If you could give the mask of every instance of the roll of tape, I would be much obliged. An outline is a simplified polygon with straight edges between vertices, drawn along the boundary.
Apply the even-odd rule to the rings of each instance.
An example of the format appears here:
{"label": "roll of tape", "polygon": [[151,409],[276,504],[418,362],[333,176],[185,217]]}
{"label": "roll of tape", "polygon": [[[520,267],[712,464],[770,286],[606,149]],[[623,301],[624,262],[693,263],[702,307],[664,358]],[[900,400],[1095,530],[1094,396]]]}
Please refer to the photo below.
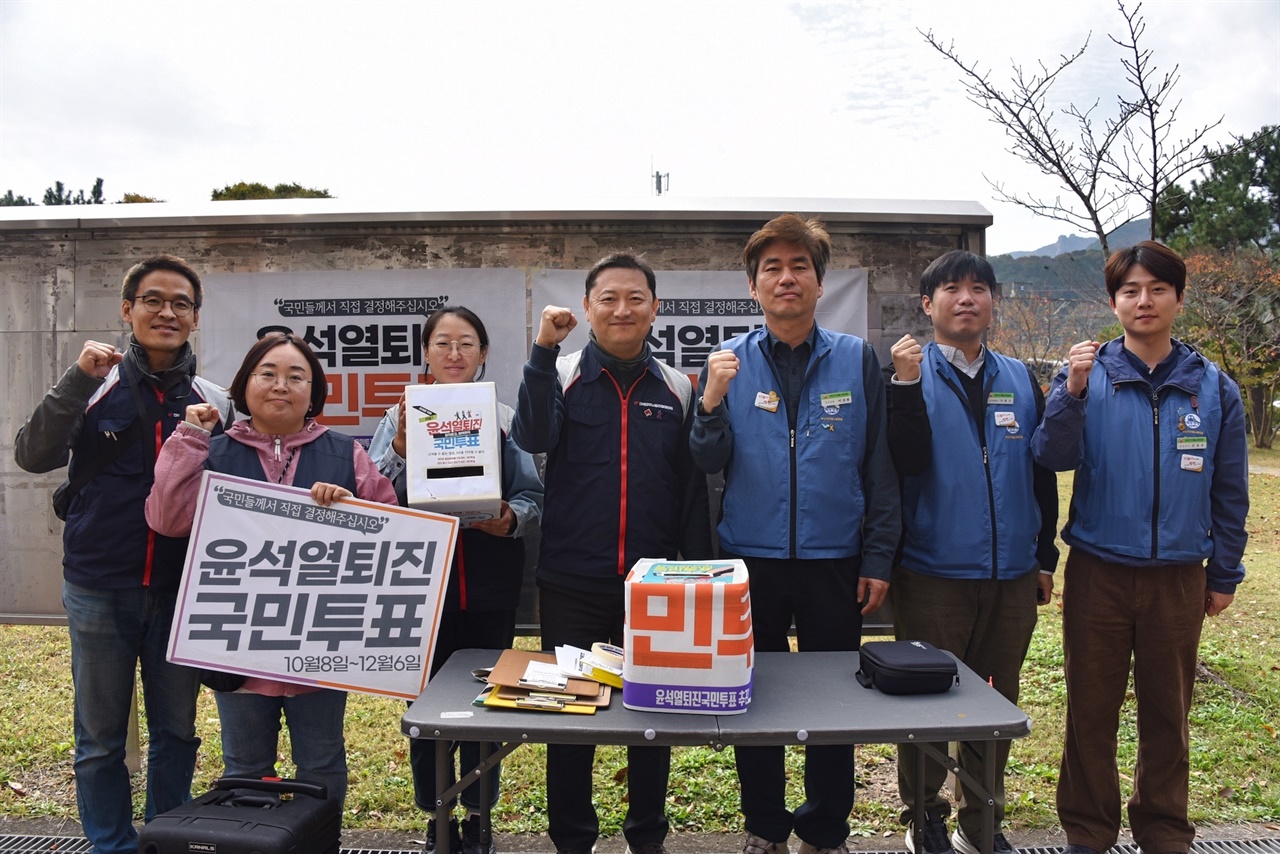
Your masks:
{"label": "roll of tape", "polygon": [[601,642],[597,642],[592,645],[591,652],[601,660],[612,667],[619,668],[623,667],[623,649],[618,646]]}

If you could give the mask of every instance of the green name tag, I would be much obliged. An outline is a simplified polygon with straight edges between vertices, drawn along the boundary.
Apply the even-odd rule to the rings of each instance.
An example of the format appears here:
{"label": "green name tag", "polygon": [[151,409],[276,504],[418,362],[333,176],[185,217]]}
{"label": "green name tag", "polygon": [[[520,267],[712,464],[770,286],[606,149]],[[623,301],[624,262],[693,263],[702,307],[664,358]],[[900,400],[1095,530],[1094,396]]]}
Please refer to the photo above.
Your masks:
{"label": "green name tag", "polygon": [[988,399],[987,404],[995,406],[1011,406],[1014,402],[1014,394],[1010,392],[990,392]]}
{"label": "green name tag", "polygon": [[852,404],[852,396],[850,391],[830,393],[821,395],[821,403],[824,408],[828,407]]}
{"label": "green name tag", "polygon": [[1197,437],[1193,436],[1179,437],[1176,444],[1178,450],[1207,450],[1207,438],[1203,436]]}

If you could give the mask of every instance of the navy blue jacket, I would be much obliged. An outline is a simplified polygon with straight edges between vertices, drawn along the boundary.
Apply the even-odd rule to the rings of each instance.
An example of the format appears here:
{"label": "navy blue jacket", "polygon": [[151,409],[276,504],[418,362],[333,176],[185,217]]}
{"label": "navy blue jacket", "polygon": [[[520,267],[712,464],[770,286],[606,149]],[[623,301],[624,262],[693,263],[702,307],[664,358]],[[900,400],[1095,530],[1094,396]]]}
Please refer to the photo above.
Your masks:
{"label": "navy blue jacket", "polygon": [[534,345],[525,369],[511,435],[518,446],[529,453],[547,453],[546,482],[538,581],[593,592],[620,591],[625,573],[641,558],[702,559],[711,555],[709,512],[705,478],[691,462],[688,441],[692,412],[689,378],[649,356],[647,367],[630,388],[623,390],[603,366],[594,345],[557,359],[558,351]]}
{"label": "navy blue jacket", "polygon": [[[15,459],[24,470],[36,472],[50,471],[70,462],[69,478],[74,478],[79,468],[100,454],[140,417],[131,385],[141,392],[148,418],[159,415],[153,434],[131,444],[102,471],[88,481],[71,500],[63,534],[64,578],[75,585],[94,589],[124,589],[146,586],[159,590],[177,589],[189,540],[158,535],[148,527],[143,508],[154,479],[154,465],[161,446],[184,416],[186,406],[206,402],[215,404],[229,423],[233,410],[223,389],[195,375],[195,357],[186,345],[172,368],[156,375],[149,372],[144,351],[132,344],[104,380],[94,379],[73,364],[42,401],[15,441]],[[223,425],[218,423],[213,432],[222,433]]]}
{"label": "navy blue jacket", "polygon": [[1232,593],[1245,574],[1241,561],[1247,537],[1245,522],[1248,510],[1248,461],[1243,407],[1238,386],[1200,353],[1175,340],[1180,357],[1168,378],[1155,390],[1124,355],[1122,337],[1100,347],[1083,398],[1074,398],[1066,389],[1066,369],[1057,376],[1047,402],[1045,417],[1032,442],[1036,461],[1055,470],[1076,469],[1069,520],[1061,533],[1065,542],[1107,561],[1134,566],[1155,566],[1206,561],[1207,587],[1213,592]]}

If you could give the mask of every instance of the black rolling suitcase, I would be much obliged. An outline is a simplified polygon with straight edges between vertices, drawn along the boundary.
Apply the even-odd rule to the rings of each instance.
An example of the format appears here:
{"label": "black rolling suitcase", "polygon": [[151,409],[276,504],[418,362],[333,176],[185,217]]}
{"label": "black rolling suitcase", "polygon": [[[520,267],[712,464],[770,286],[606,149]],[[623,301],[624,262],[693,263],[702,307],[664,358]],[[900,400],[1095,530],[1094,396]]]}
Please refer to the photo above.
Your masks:
{"label": "black rolling suitcase", "polygon": [[305,781],[225,777],[215,781],[213,790],[152,820],[139,833],[139,854],[196,854],[201,851],[222,854],[339,854],[341,807],[337,801],[329,800],[325,785]]}

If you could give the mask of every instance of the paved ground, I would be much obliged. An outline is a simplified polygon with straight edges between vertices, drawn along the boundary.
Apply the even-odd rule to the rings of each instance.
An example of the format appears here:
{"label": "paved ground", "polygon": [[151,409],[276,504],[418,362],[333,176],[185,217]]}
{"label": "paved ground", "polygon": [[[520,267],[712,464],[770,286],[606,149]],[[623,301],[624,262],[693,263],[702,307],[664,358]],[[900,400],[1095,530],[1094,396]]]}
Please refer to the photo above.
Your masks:
{"label": "paved ground", "polygon": [[[667,847],[671,854],[736,854],[741,850],[742,836],[737,834],[702,834],[681,833],[668,836]],[[420,834],[365,830],[346,830],[343,835],[343,847],[347,849],[372,849],[402,851],[419,851],[423,842]],[[49,819],[15,819],[0,816],[0,835],[59,836],[79,836],[79,824]],[[1200,840],[1235,840],[1280,839],[1280,823],[1245,823],[1202,827],[1199,831]],[[555,851],[545,834],[524,834],[510,835],[498,833],[496,837],[498,851],[519,854]],[[1010,831],[1007,835],[1015,846],[1027,848],[1062,847],[1067,843],[1059,831]],[[869,837],[854,837],[849,840],[849,850],[905,852],[903,835],[899,832]],[[627,846],[621,837],[601,839],[596,854],[624,854]],[[1126,844],[1133,842],[1125,833],[1119,843]],[[798,843],[793,838],[791,848],[795,849]]]}

